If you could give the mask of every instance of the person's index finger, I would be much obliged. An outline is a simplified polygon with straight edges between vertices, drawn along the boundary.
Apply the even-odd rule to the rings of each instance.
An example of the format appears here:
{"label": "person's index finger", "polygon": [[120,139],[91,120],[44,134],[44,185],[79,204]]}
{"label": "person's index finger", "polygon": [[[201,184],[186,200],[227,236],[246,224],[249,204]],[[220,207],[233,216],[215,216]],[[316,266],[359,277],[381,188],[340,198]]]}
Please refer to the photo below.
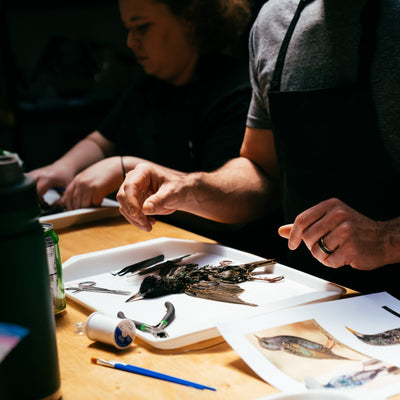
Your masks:
{"label": "person's index finger", "polygon": [[288,225],[283,225],[278,228],[278,234],[283,237],[287,239],[289,238],[293,225],[294,224],[286,224]]}

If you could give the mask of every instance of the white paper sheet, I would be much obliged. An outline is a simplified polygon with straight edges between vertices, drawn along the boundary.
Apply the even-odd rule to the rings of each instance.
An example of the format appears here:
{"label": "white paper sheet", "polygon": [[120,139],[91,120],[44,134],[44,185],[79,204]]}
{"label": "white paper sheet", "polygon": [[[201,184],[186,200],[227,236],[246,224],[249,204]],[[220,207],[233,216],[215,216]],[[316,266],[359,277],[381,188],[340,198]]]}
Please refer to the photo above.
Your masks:
{"label": "white paper sheet", "polygon": [[[378,293],[373,295],[360,296],[310,305],[300,306],[289,309],[268,313],[245,319],[218,324],[217,328],[231,346],[254,371],[267,382],[282,391],[296,391],[308,389],[305,381],[315,384],[324,385],[346,375],[349,382],[349,376],[361,371],[366,382],[354,388],[344,388],[353,391],[368,390],[383,396],[389,396],[400,393],[400,338],[397,344],[380,346],[364,343],[346,328],[347,327],[364,334],[375,334],[394,329],[400,328],[400,318],[395,313],[400,314],[400,301],[386,293]],[[330,352],[325,360],[312,357],[306,357],[290,353],[289,348],[293,351],[302,350],[300,344],[286,338],[292,344],[286,346],[287,351],[266,349],[260,346],[257,337],[274,338],[265,340],[277,343],[283,340],[281,336],[293,336],[311,340],[328,348]],[[394,313],[385,310],[384,306],[389,307]],[[348,359],[334,359],[337,355]],[[275,339],[278,335],[282,339]]]}

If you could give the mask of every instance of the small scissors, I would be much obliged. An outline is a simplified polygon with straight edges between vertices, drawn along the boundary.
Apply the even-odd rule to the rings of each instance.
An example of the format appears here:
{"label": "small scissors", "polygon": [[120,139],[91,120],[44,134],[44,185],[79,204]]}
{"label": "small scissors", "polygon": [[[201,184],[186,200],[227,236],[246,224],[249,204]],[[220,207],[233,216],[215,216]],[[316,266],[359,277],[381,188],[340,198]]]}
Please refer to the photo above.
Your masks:
{"label": "small scissors", "polygon": [[80,282],[77,287],[69,287],[65,289],[68,290],[73,290],[74,293],[84,291],[93,292],[104,293],[115,294],[124,295],[128,295],[132,293],[127,291],[126,291],[103,288],[95,286],[97,282],[91,281],[86,281],[84,282]]}

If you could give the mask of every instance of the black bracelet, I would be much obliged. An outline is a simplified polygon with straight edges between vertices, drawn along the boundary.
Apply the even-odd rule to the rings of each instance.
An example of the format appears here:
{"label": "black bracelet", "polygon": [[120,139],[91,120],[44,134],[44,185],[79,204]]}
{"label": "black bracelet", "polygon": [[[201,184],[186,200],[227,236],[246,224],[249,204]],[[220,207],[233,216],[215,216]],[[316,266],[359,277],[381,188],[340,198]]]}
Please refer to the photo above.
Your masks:
{"label": "black bracelet", "polygon": [[127,178],[126,177],[126,172],[123,160],[123,158],[124,157],[120,156],[121,166],[123,175],[123,179]]}

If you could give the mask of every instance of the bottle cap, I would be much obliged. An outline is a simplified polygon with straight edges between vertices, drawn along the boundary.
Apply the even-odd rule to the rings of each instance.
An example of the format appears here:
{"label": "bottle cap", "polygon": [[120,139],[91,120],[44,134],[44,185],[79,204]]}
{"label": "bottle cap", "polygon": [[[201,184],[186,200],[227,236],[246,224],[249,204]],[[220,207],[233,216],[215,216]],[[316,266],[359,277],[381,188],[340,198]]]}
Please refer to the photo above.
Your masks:
{"label": "bottle cap", "polygon": [[15,156],[9,155],[0,155],[0,168],[1,172],[0,177],[0,186],[14,185],[24,180],[24,175],[21,167],[18,160]]}
{"label": "bottle cap", "polygon": [[11,154],[0,155],[0,215],[2,222],[0,226],[0,235],[14,233],[29,229],[36,224],[40,216],[40,207],[34,179],[29,175],[24,173],[18,156]]}

